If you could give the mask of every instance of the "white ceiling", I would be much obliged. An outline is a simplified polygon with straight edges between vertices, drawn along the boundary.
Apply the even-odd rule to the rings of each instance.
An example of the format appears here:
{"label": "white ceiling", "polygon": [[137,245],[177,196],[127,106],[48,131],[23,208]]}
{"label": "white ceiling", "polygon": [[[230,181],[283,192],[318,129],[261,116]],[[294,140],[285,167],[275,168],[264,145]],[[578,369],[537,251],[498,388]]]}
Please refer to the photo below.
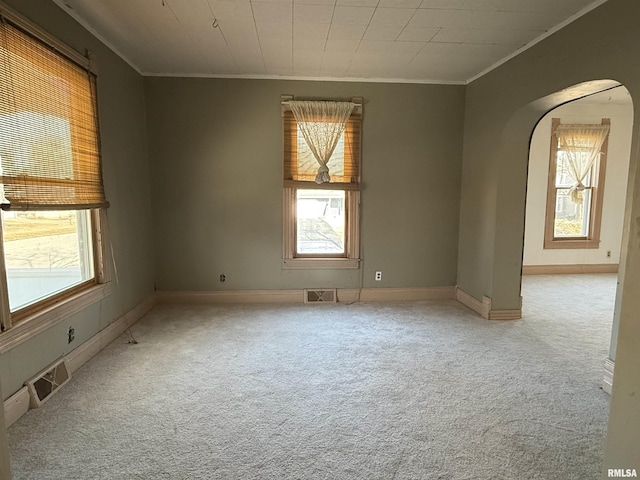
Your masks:
{"label": "white ceiling", "polygon": [[147,75],[248,77],[255,78],[290,78],[451,83],[466,83],[606,1],[595,0],[53,0],[108,45],[142,74]]}

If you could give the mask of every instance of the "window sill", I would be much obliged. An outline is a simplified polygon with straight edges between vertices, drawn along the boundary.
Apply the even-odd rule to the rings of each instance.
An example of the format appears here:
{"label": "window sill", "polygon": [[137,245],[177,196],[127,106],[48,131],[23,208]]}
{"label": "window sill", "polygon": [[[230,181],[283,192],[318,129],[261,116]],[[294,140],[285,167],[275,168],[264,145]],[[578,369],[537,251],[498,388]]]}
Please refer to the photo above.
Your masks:
{"label": "window sill", "polygon": [[319,269],[358,269],[359,265],[360,259],[337,258],[295,258],[293,259],[283,259],[283,269],[288,270]]}
{"label": "window sill", "polygon": [[544,249],[595,249],[599,248],[600,240],[578,239],[567,239],[565,240],[555,240],[551,241],[547,240],[544,243]]}
{"label": "window sill", "polygon": [[22,343],[30,339],[67,318],[72,315],[81,311],[92,304],[97,302],[108,296],[112,293],[112,283],[106,283],[93,286],[59,302],[53,305],[43,309],[23,319],[16,325],[4,332],[0,333],[0,355]]}

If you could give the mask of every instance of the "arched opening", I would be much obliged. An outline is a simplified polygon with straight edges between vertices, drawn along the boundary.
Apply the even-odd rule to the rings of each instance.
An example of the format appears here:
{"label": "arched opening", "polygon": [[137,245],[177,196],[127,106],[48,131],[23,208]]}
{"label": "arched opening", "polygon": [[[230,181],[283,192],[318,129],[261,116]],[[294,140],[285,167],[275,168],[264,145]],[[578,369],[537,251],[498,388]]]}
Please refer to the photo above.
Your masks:
{"label": "arched opening", "polygon": [[[594,350],[587,353],[598,368],[598,381],[606,392],[611,393],[617,343],[618,322],[614,315],[618,267],[620,263],[633,122],[633,107],[629,91],[621,85],[562,104],[548,112],[537,124],[530,139],[522,276],[523,313],[536,308],[535,302],[544,303],[552,323],[567,323],[577,345],[582,337],[584,348]],[[577,181],[565,153],[558,149],[558,139],[553,130],[561,123],[567,130],[572,126],[602,124],[609,124],[608,136],[601,148],[602,152],[589,168],[584,181],[587,185],[584,197],[578,202],[571,200],[570,191]]]}
{"label": "arched opening", "polygon": [[[640,399],[637,394],[640,386],[637,370],[637,351],[635,347],[639,332],[637,291],[640,287],[640,277],[637,266],[640,262],[640,217],[637,212],[638,200],[636,192],[638,137],[633,130],[628,183],[626,190],[618,279],[611,337],[610,360],[617,360],[611,396],[603,467],[604,471],[628,464],[630,459],[636,459],[640,435],[633,420],[640,410]],[[531,102],[515,112],[505,124],[496,153],[505,172],[498,171],[502,188],[497,191],[496,230],[491,287],[495,304],[500,308],[512,308],[523,284],[516,281],[516,267],[522,268],[522,259],[524,239],[525,170],[527,166],[515,161],[510,165],[507,159],[528,159],[530,144],[535,127],[548,112],[567,103],[621,85],[614,80],[600,80],[579,84]],[[521,178],[522,182],[515,181],[507,182],[506,178]],[[520,262],[514,262],[519,255]],[[523,224],[517,223],[520,217]]]}

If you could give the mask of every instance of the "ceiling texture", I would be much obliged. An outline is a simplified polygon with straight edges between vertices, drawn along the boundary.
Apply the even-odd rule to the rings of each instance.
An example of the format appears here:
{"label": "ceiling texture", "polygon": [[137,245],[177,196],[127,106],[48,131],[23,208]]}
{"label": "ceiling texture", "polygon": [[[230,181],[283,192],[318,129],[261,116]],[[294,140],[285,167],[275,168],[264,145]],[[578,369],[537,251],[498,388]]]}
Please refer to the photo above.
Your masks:
{"label": "ceiling texture", "polygon": [[580,0],[52,0],[87,28],[143,75],[349,80],[362,81],[466,84],[606,1]]}

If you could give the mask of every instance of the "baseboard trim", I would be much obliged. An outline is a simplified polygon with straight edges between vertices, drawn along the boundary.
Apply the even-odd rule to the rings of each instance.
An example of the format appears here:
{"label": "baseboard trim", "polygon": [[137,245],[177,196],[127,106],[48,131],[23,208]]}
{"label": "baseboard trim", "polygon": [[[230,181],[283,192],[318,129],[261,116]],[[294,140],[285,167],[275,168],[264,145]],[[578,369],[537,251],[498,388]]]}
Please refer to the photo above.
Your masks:
{"label": "baseboard trim", "polygon": [[102,330],[78,347],[66,355],[66,360],[69,370],[72,374],[84,364],[138,321],[156,305],[156,294],[150,296],[117,320]]}
{"label": "baseboard trim", "polygon": [[503,310],[490,310],[489,315],[489,320],[506,321],[513,320],[517,320],[522,318],[522,309],[505,309]]}
{"label": "baseboard trim", "polygon": [[213,304],[236,303],[303,303],[304,299],[303,289],[299,290],[266,290],[230,291],[174,292],[158,292],[158,303],[165,304]]}
{"label": "baseboard trim", "polygon": [[28,412],[30,405],[30,396],[28,388],[25,386],[6,400],[4,402],[5,423],[7,428],[14,423],[21,417]]}
{"label": "baseboard trim", "polygon": [[612,391],[612,387],[614,375],[615,363],[612,359],[607,358],[604,362],[604,374],[602,386],[603,391],[611,395]]}
{"label": "baseboard trim", "polygon": [[489,319],[489,315],[491,310],[491,298],[484,296],[481,302],[471,295],[456,286],[455,292],[457,301],[458,301],[480,315],[484,318]]}
{"label": "baseboard trim", "polygon": [[[304,303],[304,290],[265,290],[231,291],[183,292],[159,292],[158,297],[158,302],[164,304],[182,304],[186,303],[197,304],[246,303]],[[374,288],[352,289],[337,289],[338,301],[348,303],[355,301],[372,302],[403,301],[413,301],[451,299],[455,299],[455,286],[442,286],[439,287]]]}
{"label": "baseboard trim", "polygon": [[446,300],[455,298],[455,287],[451,286],[442,286],[438,287],[415,287],[393,288],[374,288],[352,289],[338,289],[338,301],[349,303],[354,301],[375,302],[412,301],[437,300]]}
{"label": "baseboard trim", "polygon": [[461,303],[474,311],[484,318],[490,320],[516,320],[522,318],[522,309],[510,309],[496,310],[492,309],[491,298],[484,295],[482,302],[458,287],[455,287],[455,298]]}
{"label": "baseboard trim", "polygon": [[617,264],[558,264],[556,265],[523,265],[522,270],[522,275],[539,275],[562,274],[584,274],[607,273],[618,273],[619,265]]}
{"label": "baseboard trim", "polygon": [[[139,320],[157,304],[156,294],[152,294],[117,320],[102,330],[65,356],[66,363],[70,373],[72,374],[76,371],[85,363]],[[6,400],[4,402],[5,419],[7,427],[16,421],[30,409],[30,395],[27,387],[25,386]]]}

